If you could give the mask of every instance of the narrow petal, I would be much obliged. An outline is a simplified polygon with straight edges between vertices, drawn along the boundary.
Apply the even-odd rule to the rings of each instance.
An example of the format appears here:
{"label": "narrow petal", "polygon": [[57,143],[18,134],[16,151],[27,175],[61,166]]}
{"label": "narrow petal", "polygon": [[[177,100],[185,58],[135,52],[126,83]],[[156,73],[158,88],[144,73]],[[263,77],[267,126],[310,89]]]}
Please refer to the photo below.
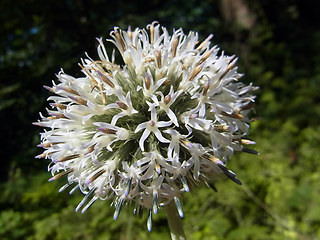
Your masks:
{"label": "narrow petal", "polygon": [[156,123],[156,125],[158,128],[161,127],[166,127],[171,125],[173,123],[170,121],[168,122],[164,121],[160,121]]}
{"label": "narrow petal", "polygon": [[178,127],[179,127],[179,124],[176,116],[173,111],[169,108],[166,112],[171,121]]}
{"label": "narrow petal", "polygon": [[140,124],[136,127],[135,132],[136,133],[145,128],[146,128],[149,123],[147,122],[145,122]]}
{"label": "narrow petal", "polygon": [[161,130],[156,129],[158,130],[153,131],[153,132],[159,141],[163,143],[170,143],[170,141],[162,136],[161,132],[159,131]]}
{"label": "narrow petal", "polygon": [[142,151],[144,151],[144,142],[148,137],[150,134],[150,130],[149,130],[146,128],[141,137],[139,141],[139,145]]}

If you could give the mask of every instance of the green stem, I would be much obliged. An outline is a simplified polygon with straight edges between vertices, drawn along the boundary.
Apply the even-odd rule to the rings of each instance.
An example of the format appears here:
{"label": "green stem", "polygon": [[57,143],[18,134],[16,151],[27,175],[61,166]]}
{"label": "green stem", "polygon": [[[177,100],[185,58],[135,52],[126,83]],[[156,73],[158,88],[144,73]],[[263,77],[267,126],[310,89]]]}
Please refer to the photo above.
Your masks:
{"label": "green stem", "polygon": [[182,221],[178,213],[174,200],[173,199],[170,203],[165,206],[166,211],[167,215],[168,223],[172,240],[186,240],[186,239],[183,228]]}

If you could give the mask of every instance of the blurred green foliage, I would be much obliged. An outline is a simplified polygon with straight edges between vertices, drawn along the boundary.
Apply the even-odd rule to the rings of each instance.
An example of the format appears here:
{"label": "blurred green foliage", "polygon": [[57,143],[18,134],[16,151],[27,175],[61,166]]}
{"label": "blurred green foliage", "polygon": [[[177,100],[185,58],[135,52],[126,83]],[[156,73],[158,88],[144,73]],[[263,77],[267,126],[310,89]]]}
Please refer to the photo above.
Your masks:
{"label": "blurred green foliage", "polygon": [[[226,0],[190,1],[175,0],[171,1],[152,0],[148,1],[54,0],[43,1],[35,0],[13,1],[1,0],[0,25],[0,120],[2,126],[0,144],[2,150],[0,182],[0,239],[8,240],[23,239],[33,240],[62,239],[169,239],[165,213],[161,210],[153,219],[153,230],[150,234],[146,229],[146,215],[141,219],[132,215],[132,207],[128,206],[114,222],[112,218],[114,209],[110,206],[111,202],[98,201],[84,214],[74,212],[75,207],[82,197],[80,193],[69,196],[66,192],[58,193],[58,188],[64,184],[64,180],[48,183],[49,173],[45,173],[47,160],[35,160],[34,156],[41,152],[35,146],[39,141],[39,130],[30,124],[38,119],[38,112],[45,108],[47,94],[41,85],[49,85],[61,67],[69,74],[79,75],[77,64],[86,50],[91,57],[97,56],[95,37],[107,37],[107,33],[116,25],[125,28],[129,25],[142,28],[155,19],[169,29],[182,27],[186,32],[190,30],[198,31],[202,39],[211,33],[215,34],[214,42],[229,54],[235,53],[239,58],[240,71],[245,73],[244,81],[260,86],[256,108],[257,121],[252,124],[251,136],[257,143],[255,149],[260,152],[260,156],[252,156],[244,153],[235,155],[228,166],[237,173],[244,185],[239,187],[231,182],[221,180],[217,181],[218,194],[205,188],[186,195],[182,198],[185,214],[184,223],[186,234],[190,239],[210,239],[241,240],[278,239],[307,240],[320,239],[320,169],[319,164],[320,120],[320,24],[318,11],[313,1],[283,0],[254,0],[230,1]],[[238,10],[242,9],[245,15],[240,15]],[[234,9],[234,2],[241,3]]]}

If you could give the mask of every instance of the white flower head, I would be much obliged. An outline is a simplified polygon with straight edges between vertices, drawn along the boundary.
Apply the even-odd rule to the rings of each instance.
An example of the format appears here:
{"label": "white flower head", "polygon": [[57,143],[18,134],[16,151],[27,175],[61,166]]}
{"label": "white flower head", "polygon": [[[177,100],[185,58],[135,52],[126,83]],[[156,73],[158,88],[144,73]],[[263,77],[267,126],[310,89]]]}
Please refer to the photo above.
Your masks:
{"label": "white flower head", "polygon": [[242,145],[255,143],[245,138],[248,133],[250,120],[249,116],[255,97],[252,93],[257,87],[246,85],[237,80],[243,75],[237,73],[236,58],[220,54],[217,47],[210,47],[211,35],[201,43],[197,33],[191,32],[186,36],[181,29],[174,30],[172,36],[155,21],[146,28],[124,31],[117,27],[111,32],[111,41],[120,52],[125,64],[124,66],[117,65],[112,57],[110,61],[102,40],[99,38],[98,52],[99,60],[83,59],[79,65],[84,76],[77,78],[70,76],[62,71],[57,75],[59,83],[46,88],[55,94],[48,99],[52,108],[47,111],[47,116],[40,114],[41,119],[35,124],[45,128],[39,146],[44,148],[44,152],[37,157],[51,160],[49,170],[53,176],[50,181],[66,176],[68,181],[60,190],[71,188],[70,192],[80,189],[85,196],[76,209],[84,212],[98,199],[112,199],[115,207],[114,219],[117,218],[124,203],[134,201],[138,209],[145,208],[149,212],[148,229],[151,229],[151,215],[158,213],[158,208],[174,200],[182,217],[182,211],[179,199],[182,193],[190,191],[191,187],[203,185],[212,186],[213,176],[223,173],[234,182],[241,184],[234,173],[226,168],[226,161],[237,151],[256,153]]}

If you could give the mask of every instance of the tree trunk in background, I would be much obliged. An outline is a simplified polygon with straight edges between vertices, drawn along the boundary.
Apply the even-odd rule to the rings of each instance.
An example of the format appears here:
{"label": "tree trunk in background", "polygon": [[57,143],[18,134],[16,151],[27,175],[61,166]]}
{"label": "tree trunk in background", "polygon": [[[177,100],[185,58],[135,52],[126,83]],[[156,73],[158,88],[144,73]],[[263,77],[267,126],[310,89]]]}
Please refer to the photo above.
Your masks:
{"label": "tree trunk in background", "polygon": [[224,17],[227,23],[237,27],[235,28],[241,30],[245,29],[249,29],[253,26],[255,22],[254,15],[251,13],[246,1],[244,0],[221,0],[221,10]]}

